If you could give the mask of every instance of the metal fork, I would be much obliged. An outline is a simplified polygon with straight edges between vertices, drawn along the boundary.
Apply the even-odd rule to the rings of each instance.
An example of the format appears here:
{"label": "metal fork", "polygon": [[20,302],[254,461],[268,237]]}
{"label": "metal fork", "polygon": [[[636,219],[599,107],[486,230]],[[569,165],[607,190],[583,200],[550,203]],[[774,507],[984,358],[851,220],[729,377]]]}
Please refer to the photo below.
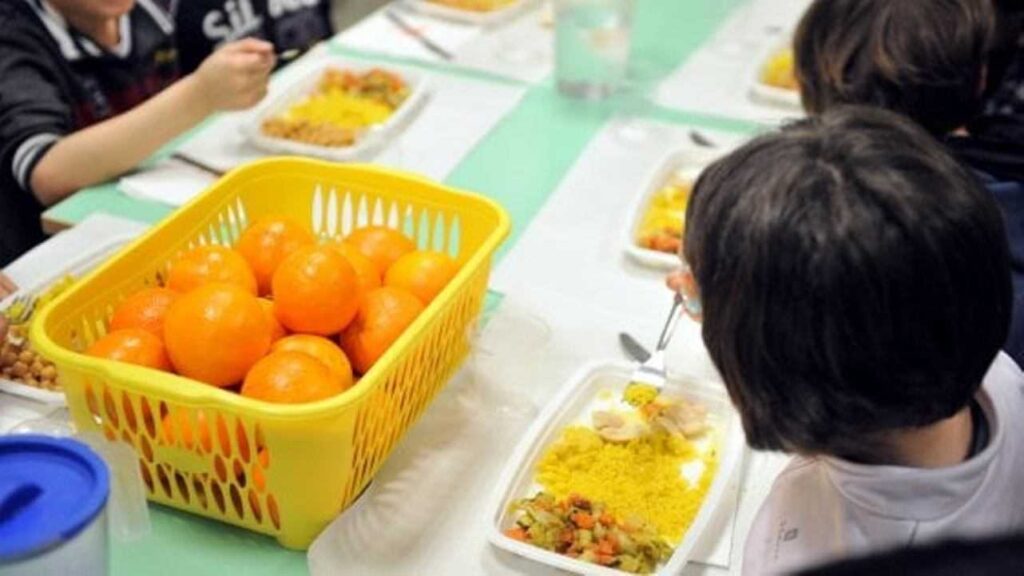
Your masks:
{"label": "metal fork", "polygon": [[683,304],[683,297],[680,293],[676,293],[671,310],[659,338],[657,345],[649,358],[634,369],[630,379],[630,384],[644,384],[652,386],[660,390],[664,387],[667,378],[665,363],[664,352],[674,333],[680,314],[680,309]]}
{"label": "metal fork", "polygon": [[[17,325],[25,323],[32,317],[37,301],[35,296],[27,294],[23,294],[16,297],[1,314],[7,319],[10,324]],[[11,310],[20,307],[20,310],[15,314],[11,315]]]}

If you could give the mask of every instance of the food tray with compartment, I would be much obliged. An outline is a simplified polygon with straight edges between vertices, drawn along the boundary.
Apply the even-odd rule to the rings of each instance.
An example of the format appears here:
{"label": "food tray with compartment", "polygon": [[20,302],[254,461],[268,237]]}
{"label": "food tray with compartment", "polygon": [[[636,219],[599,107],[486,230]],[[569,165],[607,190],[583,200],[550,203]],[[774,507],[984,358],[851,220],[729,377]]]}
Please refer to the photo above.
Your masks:
{"label": "food tray with compartment", "polygon": [[[362,492],[398,441],[455,372],[468,351],[467,328],[478,315],[484,302],[493,254],[511,229],[506,211],[492,201],[407,174],[375,167],[299,159],[272,159],[249,164],[235,170],[40,311],[30,336],[39,351],[57,365],[73,420],[81,431],[97,432],[130,443],[140,455],[140,470],[152,501],[270,535],[289,548],[302,549]],[[272,214],[306,222],[320,239],[336,238],[369,223],[400,230],[424,247],[449,253],[460,263],[458,274],[355,386],[336,397],[301,405],[269,404],[172,374],[86,356],[80,352],[104,334],[113,309],[121,299],[143,287],[161,283],[171,261],[183,251],[202,244],[233,245],[250,222]]]}
{"label": "food tray with compartment", "polygon": [[772,59],[791,46],[791,42],[772,44],[768,49],[763,51],[760,58],[756,59],[757,65],[751,76],[749,94],[752,101],[776,107],[798,111],[802,109],[800,90],[790,89],[766,83],[764,79],[764,72]]}
{"label": "food tray with compartment", "polygon": [[[384,145],[411,121],[413,117],[426,102],[428,91],[427,81],[422,74],[404,69],[396,70],[379,65],[357,64],[345,59],[325,58],[317,60],[279,93],[257,108],[250,120],[242,125],[242,134],[256,147],[274,154],[301,156],[334,161],[350,161],[364,159]],[[366,128],[359,133],[352,145],[343,147],[320,146],[265,134],[262,129],[264,122],[285,112],[292,106],[314,93],[324,73],[331,69],[352,71],[361,74],[376,69],[382,69],[399,76],[409,86],[409,94],[403,103],[382,123]]]}
{"label": "food tray with compartment", "polygon": [[[46,292],[50,286],[68,276],[76,279],[92,270],[136,237],[138,233],[134,231],[125,231],[112,234],[96,243],[83,245],[79,254],[70,259],[54,260],[44,251],[40,251],[37,256],[31,254],[27,255],[37,270],[32,276],[32,281],[22,283],[18,290],[0,302],[0,310],[6,309],[18,298],[23,296],[34,297]],[[45,404],[65,405],[65,397],[62,392],[38,388],[0,377],[0,391]]]}
{"label": "food tray with compartment", "polygon": [[623,238],[624,250],[629,257],[644,266],[661,270],[672,270],[680,267],[680,257],[676,254],[671,254],[640,246],[638,240],[644,220],[654,196],[664,188],[668,182],[674,179],[695,183],[701,172],[720,152],[700,151],[690,148],[684,148],[667,153],[647,178],[642,193],[637,195],[629,211],[629,225]]}
{"label": "food tray with compartment", "polygon": [[[634,365],[622,362],[595,363],[581,369],[563,388],[531,426],[518,446],[499,480],[490,510],[488,538],[493,545],[510,552],[562,570],[577,574],[605,576],[624,576],[625,572],[576,560],[509,537],[503,532],[515,523],[508,509],[514,501],[534,495],[541,487],[535,482],[536,466],[544,452],[567,426],[590,423],[590,416],[595,409],[607,407],[607,396],[621,397],[629,382]],[[745,442],[738,415],[732,407],[725,389],[721,384],[682,380],[668,382],[665,392],[701,403],[708,409],[714,444],[711,448],[718,451],[718,468],[696,516],[667,562],[659,567],[657,574],[678,574],[688,561],[695,545],[723,502],[731,478],[739,473]]]}

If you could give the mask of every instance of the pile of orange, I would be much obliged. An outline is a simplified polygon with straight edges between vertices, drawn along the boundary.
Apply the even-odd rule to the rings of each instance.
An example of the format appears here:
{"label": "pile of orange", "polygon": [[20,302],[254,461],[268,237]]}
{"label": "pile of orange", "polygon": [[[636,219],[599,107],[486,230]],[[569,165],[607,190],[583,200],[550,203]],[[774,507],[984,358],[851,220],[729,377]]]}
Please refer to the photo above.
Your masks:
{"label": "pile of orange", "polygon": [[[286,217],[267,217],[255,223],[242,234],[235,248],[211,245],[184,251],[170,265],[165,286],[143,289],[125,298],[113,313],[107,334],[86,351],[90,355],[175,373],[217,387],[236,390],[244,396],[268,402],[292,404],[311,402],[338,395],[353,385],[356,375],[366,374],[455,275],[459,267],[451,257],[439,252],[417,250],[415,243],[397,230],[376,226],[358,229],[347,237],[320,242],[306,227]],[[189,442],[209,442],[208,438],[196,437]]]}

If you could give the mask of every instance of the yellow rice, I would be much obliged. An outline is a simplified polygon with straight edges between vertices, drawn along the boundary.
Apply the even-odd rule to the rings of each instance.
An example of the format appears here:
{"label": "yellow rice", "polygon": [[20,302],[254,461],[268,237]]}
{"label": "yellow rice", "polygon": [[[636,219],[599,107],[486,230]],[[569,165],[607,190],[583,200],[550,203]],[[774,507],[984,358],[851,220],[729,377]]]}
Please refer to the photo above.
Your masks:
{"label": "yellow rice", "polygon": [[632,406],[640,408],[653,402],[660,394],[659,390],[653,386],[645,384],[632,383],[626,387],[623,396],[623,400]]}
{"label": "yellow rice", "polygon": [[[674,545],[680,541],[697,514],[717,470],[717,456],[714,450],[707,450],[705,454],[698,454],[694,446],[683,438],[662,432],[645,436],[625,444],[606,442],[592,429],[581,426],[567,427],[559,438],[545,451],[537,467],[537,482],[560,499],[575,493],[593,501],[605,503],[613,514],[622,519],[639,517],[654,525],[662,537]],[[697,459],[704,463],[704,468],[697,482],[692,486],[680,473],[681,465]]]}

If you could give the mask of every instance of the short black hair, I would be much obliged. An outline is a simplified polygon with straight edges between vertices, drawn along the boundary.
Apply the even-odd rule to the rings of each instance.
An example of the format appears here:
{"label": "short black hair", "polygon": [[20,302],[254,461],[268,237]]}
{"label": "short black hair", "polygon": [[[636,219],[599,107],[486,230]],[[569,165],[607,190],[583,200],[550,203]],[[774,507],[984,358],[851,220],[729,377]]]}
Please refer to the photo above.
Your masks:
{"label": "short black hair", "polygon": [[1001,212],[986,190],[930,136],[913,122],[879,109],[847,106],[760,137],[707,168],[696,183],[688,205],[684,250],[700,290],[703,303],[703,339],[740,413],[751,447],[865,459],[881,446],[881,435],[888,431],[927,425],[949,417],[968,404],[1007,336],[1012,299],[1008,249]]}
{"label": "short black hair", "polygon": [[935,135],[943,135],[966,124],[983,110],[984,98],[982,86],[987,65],[997,39],[996,9],[990,0],[815,0],[804,14],[794,38],[795,70],[805,110],[813,115],[843,104],[878,106],[911,117]]}

